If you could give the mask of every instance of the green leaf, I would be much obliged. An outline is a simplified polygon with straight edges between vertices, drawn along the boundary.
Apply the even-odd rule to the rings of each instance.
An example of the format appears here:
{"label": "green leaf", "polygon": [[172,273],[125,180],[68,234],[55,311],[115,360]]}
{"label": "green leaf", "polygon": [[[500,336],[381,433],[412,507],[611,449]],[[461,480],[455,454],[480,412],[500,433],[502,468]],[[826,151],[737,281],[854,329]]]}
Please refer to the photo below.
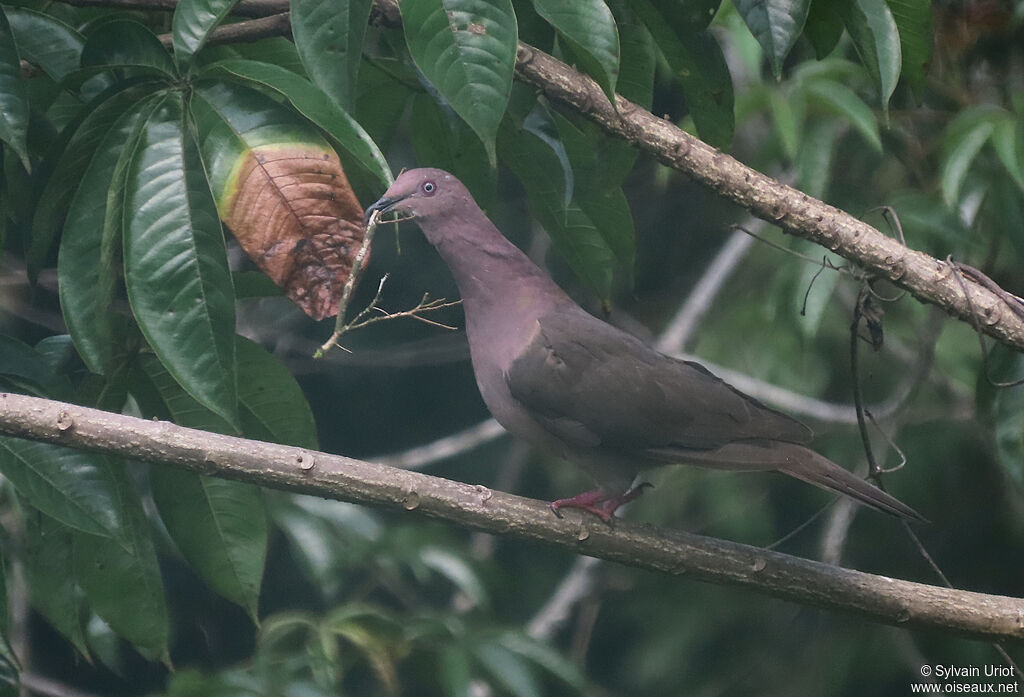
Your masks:
{"label": "green leaf", "polygon": [[490,167],[487,154],[477,136],[464,121],[427,94],[414,94],[412,102],[412,118],[417,127],[410,130],[409,137],[420,166],[438,167],[454,174],[464,182],[481,208],[488,210],[495,199],[497,184],[497,172]]}
{"label": "green leaf", "polygon": [[193,55],[198,52],[210,34],[234,6],[237,0],[178,0],[172,20],[172,39],[175,63],[179,66],[191,64]]}
{"label": "green leaf", "polygon": [[32,606],[85,657],[89,655],[83,624],[86,608],[84,596],[76,581],[73,566],[73,530],[36,511],[27,511],[25,517],[25,572]]}
{"label": "green leaf", "polygon": [[155,34],[143,24],[132,20],[116,19],[102,24],[90,33],[81,54],[81,64],[83,68],[96,67],[117,68],[132,67],[171,77],[176,74],[174,65],[169,54]]}
{"label": "green leaf", "polygon": [[1008,112],[1000,112],[1000,115],[994,118],[994,128],[990,139],[997,156],[1012,179],[1020,189],[1024,192],[1024,122]]}
{"label": "green leaf", "polygon": [[[168,531],[185,558],[205,582],[219,594],[244,608],[255,621],[267,545],[268,529],[262,498],[258,489],[251,485],[197,475],[159,466],[151,470],[150,477],[154,499]],[[256,422],[263,431],[298,438],[309,437],[303,430],[312,427],[312,416],[294,379],[260,347],[237,336],[240,399],[243,424]],[[227,432],[231,428],[220,418],[187,395],[153,356],[143,353],[136,361],[154,388],[160,402],[158,414],[167,413],[179,425],[217,432]],[[140,404],[152,414],[154,407],[144,395],[138,395]],[[275,397],[282,398],[276,409],[268,402]],[[247,437],[260,437],[258,433],[244,431]]]}
{"label": "green leaf", "polygon": [[781,79],[783,63],[803,29],[812,0],[735,0],[734,4],[746,24],[763,49],[775,78]]}
{"label": "green leaf", "polygon": [[517,44],[517,26],[511,0],[406,0],[400,4],[404,31],[410,54],[417,67],[461,118],[466,121],[483,142],[491,163],[495,163],[495,138],[509,98]]}
{"label": "green leaf", "polygon": [[31,230],[31,243],[25,255],[30,277],[34,278],[47,260],[54,241],[63,227],[69,202],[81,183],[84,171],[89,164],[100,141],[122,114],[132,108],[155,87],[153,83],[120,85],[101,94],[81,108],[82,116],[75,122],[67,126],[59,142],[54,147],[54,155],[45,160],[38,174],[45,183],[34,207]]}
{"label": "green leaf", "polygon": [[877,152],[881,152],[882,146],[877,119],[874,113],[860,98],[857,94],[844,85],[830,80],[814,80],[807,82],[804,88],[810,102],[816,103],[830,112],[846,119]]}
{"label": "green leaf", "polygon": [[619,185],[607,186],[604,182],[604,174],[601,163],[596,156],[596,145],[563,116],[556,114],[554,121],[570,162],[575,182],[573,196],[576,203],[593,223],[620,266],[631,274],[635,259],[635,232],[633,218],[626,198]]}
{"label": "green leaf", "polygon": [[832,176],[832,169],[837,139],[843,129],[841,122],[835,119],[828,119],[822,121],[816,120],[808,126],[801,142],[796,161],[797,179],[796,181],[798,188],[814,198],[825,199]]}
{"label": "green leaf", "polygon": [[124,234],[125,282],[131,307],[145,337],[167,369],[190,395],[234,426],[238,425],[236,368],[234,350],[234,293],[227,264],[225,243],[215,204],[197,148],[185,125],[183,104],[176,98],[166,98],[146,122],[126,177]]}
{"label": "green leaf", "polygon": [[31,506],[68,526],[92,535],[119,539],[124,536],[124,525],[118,514],[118,491],[114,474],[108,462],[93,454],[46,443],[29,441],[10,437],[0,437],[0,471]]}
{"label": "green leaf", "polygon": [[528,664],[517,655],[498,643],[494,642],[485,642],[469,647],[473,654],[480,663],[485,666],[490,676],[516,697],[539,697],[543,694],[537,681]]}
{"label": "green leaf", "polygon": [[812,0],[804,27],[804,33],[814,49],[815,57],[820,61],[830,54],[836,47],[843,33],[844,27],[839,5],[846,0]]}
{"label": "green leaf", "polygon": [[[19,661],[17,656],[9,641],[11,619],[8,584],[7,579],[9,575],[9,566],[4,556],[0,556],[0,685],[6,686],[17,685]],[[4,688],[0,687],[0,694],[4,694]]]}
{"label": "green leaf", "polygon": [[614,18],[604,0],[574,0],[570,3],[563,0],[533,0],[534,7],[538,14],[551,24],[569,44],[578,60],[580,67],[598,83],[610,101],[614,104],[620,57],[619,38]]}
{"label": "green leaf", "polygon": [[67,380],[57,375],[41,353],[32,347],[17,339],[4,335],[0,335],[0,377],[5,378],[20,388],[38,396],[68,401],[72,395],[71,386]]}
{"label": "green leaf", "polygon": [[472,679],[470,656],[469,652],[461,647],[445,647],[439,654],[439,677],[445,697],[464,697],[471,693]]}
{"label": "green leaf", "polygon": [[728,148],[731,143],[735,124],[734,98],[730,73],[719,45],[710,32],[702,30],[698,32],[680,31],[648,0],[635,0],[633,6],[646,25],[658,48],[682,87],[689,111],[699,136],[708,143],[720,148]]}
{"label": "green leaf", "polygon": [[214,591],[245,609],[253,620],[257,621],[258,602],[267,547],[268,526],[259,489],[252,485],[200,475],[167,467],[154,467],[149,474],[153,497],[165,526],[183,556]]}
{"label": "green leaf", "polygon": [[362,45],[372,0],[290,0],[292,34],[304,66],[312,81],[343,109],[350,111],[354,109],[358,73],[362,57]]}
{"label": "green leaf", "polygon": [[930,66],[934,40],[932,20],[932,3],[928,0],[886,0],[898,30],[902,57],[902,74],[911,88],[919,98],[924,88],[927,75]]}
{"label": "green leaf", "polygon": [[248,60],[224,60],[207,66],[203,73],[209,75],[231,75],[260,87],[268,88],[287,99],[294,108],[324,131],[363,167],[387,187],[393,180],[389,165],[377,145],[357,121],[329,99],[308,81],[281,67],[271,64]]}
{"label": "green leaf", "polygon": [[[994,435],[996,460],[1009,480],[1015,483],[1019,492],[1024,492],[1024,391],[1017,388],[994,388],[982,374],[979,378],[979,403],[986,407],[994,427]],[[1024,378],[1024,359],[1017,351],[1010,351],[996,344],[989,356],[991,380],[999,382],[1012,382]]]}
{"label": "green leaf", "polygon": [[605,301],[610,295],[614,254],[592,221],[575,203],[566,204],[566,181],[557,155],[550,145],[533,133],[505,124],[499,134],[499,145],[503,163],[507,165],[525,187],[534,214],[546,229],[556,250],[586,287]]}
{"label": "green leaf", "polygon": [[897,84],[900,75],[902,60],[899,32],[891,11],[885,0],[851,0],[840,5],[845,26],[853,41],[861,60],[879,91],[880,102],[883,111],[887,112],[890,98]]}
{"label": "green leaf", "polygon": [[788,160],[794,159],[798,150],[800,136],[802,129],[802,114],[798,113],[798,106],[795,102],[794,96],[779,89],[770,90],[770,101],[774,127],[775,132],[778,136],[783,153]]}
{"label": "green leaf", "polygon": [[236,336],[236,351],[239,375],[239,399],[243,432],[249,438],[291,445],[314,450],[318,448],[316,426],[312,412],[300,386],[290,371],[276,358],[258,344],[243,337]]}
{"label": "green leaf", "polygon": [[[665,22],[677,32],[694,33],[707,29],[718,10],[722,0],[689,0],[685,2],[678,0],[650,0],[650,4],[654,7]],[[630,0],[630,5],[642,18],[649,16],[646,9],[638,6],[634,0]]]}
{"label": "green leaf", "polygon": [[169,617],[161,574],[148,523],[139,500],[123,470],[116,468],[117,497],[113,503],[123,520],[125,534],[117,540],[88,535],[76,534],[74,538],[74,564],[76,576],[94,612],[111,626],[116,633],[133,644],[148,658],[162,660],[168,664]]}
{"label": "green leaf", "polygon": [[486,606],[489,602],[486,586],[473,568],[465,559],[450,551],[436,546],[428,546],[419,550],[419,561],[424,565],[447,579],[465,596],[471,601],[474,606]]}
{"label": "green leaf", "polygon": [[84,172],[70,204],[58,256],[59,292],[63,316],[79,354],[92,373],[106,374],[113,356],[113,318],[110,311],[115,295],[120,263],[121,227],[125,174],[146,120],[158,103],[158,97],[144,100],[119,118],[108,130],[95,151],[95,155]]}
{"label": "green leaf", "polygon": [[27,134],[29,119],[29,103],[27,87],[21,75],[20,58],[14,36],[5,14],[5,8],[0,7],[0,140],[8,144],[18,155],[25,169],[31,172],[31,165],[28,153]]}
{"label": "green leaf", "polygon": [[577,667],[550,645],[532,638],[522,632],[506,631],[498,635],[497,640],[503,647],[545,669],[575,689],[582,691],[586,689],[586,679]]}
{"label": "green leaf", "polygon": [[961,186],[972,163],[992,134],[995,128],[991,119],[978,121],[966,129],[957,129],[953,123],[944,143],[940,179],[944,202],[948,207],[953,208],[957,205]]}
{"label": "green leaf", "polygon": [[[617,88],[619,94],[646,109],[650,110],[653,97],[653,84],[656,62],[656,48],[648,30],[642,25],[629,18],[620,20],[618,26],[621,50],[620,72]],[[619,138],[606,135],[597,126],[584,124],[583,128],[591,138],[596,139],[596,149],[603,188],[618,187],[633,168],[639,154],[636,148]]]}
{"label": "green leaf", "polygon": [[80,66],[80,57],[85,40],[81,33],[53,16],[28,8],[5,7],[5,12],[17,43],[19,53],[21,57],[42,70],[53,80],[59,81]]}

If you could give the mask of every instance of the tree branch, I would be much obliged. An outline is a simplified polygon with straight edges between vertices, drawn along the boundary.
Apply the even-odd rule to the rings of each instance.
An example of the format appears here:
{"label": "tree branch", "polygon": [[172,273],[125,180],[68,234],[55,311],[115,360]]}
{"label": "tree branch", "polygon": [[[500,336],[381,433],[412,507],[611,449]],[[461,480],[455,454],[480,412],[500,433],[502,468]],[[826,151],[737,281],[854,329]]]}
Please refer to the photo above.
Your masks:
{"label": "tree branch", "polygon": [[938,587],[849,570],[746,545],[675,531],[667,531],[621,521],[613,528],[572,510],[562,519],[554,517],[544,503],[475,486],[329,454],[220,435],[18,394],[0,394],[0,433],[79,448],[327,498],[404,510],[488,532],[558,546],[568,551],[704,581],[744,587],[803,604],[848,612],[882,623],[912,628],[937,628],[987,640],[1024,640],[1024,600]]}
{"label": "tree branch", "polygon": [[[980,327],[983,332],[1012,348],[1024,349],[1024,321],[1006,303],[1023,301],[997,287],[991,289],[973,277],[957,277],[954,265],[907,247],[853,216],[754,170],[681,130],[678,126],[617,95],[614,108],[595,81],[535,47],[519,41],[515,69],[516,78],[537,88],[548,98],[580,113],[614,136],[620,137],[764,220],[837,253],[875,275],[906,289],[921,301],[936,305],[951,315]],[[220,27],[210,36],[211,43],[291,34],[286,13],[259,20]],[[174,0],[61,0],[74,5],[100,5],[170,10]],[[395,27],[400,23],[397,0],[374,0],[375,15],[370,20]],[[281,8],[280,0],[245,0],[239,13],[260,16]]]}
{"label": "tree branch", "polygon": [[679,129],[674,123],[657,117],[641,107],[617,95],[614,109],[595,82],[549,55],[524,43],[519,44],[515,76],[539,89],[548,98],[581,113],[609,133],[622,138],[671,167],[686,174],[724,198],[744,207],[756,216],[833,251],[872,273],[910,291],[917,299],[937,305],[950,314],[968,322],[975,312],[983,332],[1014,348],[1024,349],[1024,323],[996,292],[967,277],[963,285],[970,297],[966,297],[956,276],[953,265],[907,247],[853,216],[758,172]]}

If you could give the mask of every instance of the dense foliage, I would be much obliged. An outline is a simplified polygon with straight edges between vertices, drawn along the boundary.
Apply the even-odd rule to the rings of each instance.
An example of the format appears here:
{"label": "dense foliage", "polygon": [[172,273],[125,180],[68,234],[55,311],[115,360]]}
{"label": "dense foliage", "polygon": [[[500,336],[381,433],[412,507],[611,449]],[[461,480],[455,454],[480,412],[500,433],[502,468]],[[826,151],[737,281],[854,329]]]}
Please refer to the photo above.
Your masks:
{"label": "dense foliage", "polygon": [[[955,587],[1024,597],[1024,392],[997,384],[1024,375],[1020,354],[993,346],[985,362],[970,325],[950,320],[808,243],[765,229],[766,244],[731,241],[727,269],[712,264],[731,223],[754,224],[656,161],[514,80],[517,40],[548,51],[596,81],[756,168],[905,238],[910,247],[975,265],[1011,293],[1024,294],[1024,4],[1019,0],[731,0],[402,0],[399,8],[366,0],[293,0],[276,7],[223,0],[72,4],[18,0],[0,7],[0,242],[0,388],[198,427],[371,459],[459,431],[485,419],[460,334],[406,319],[344,335],[345,349],[315,363],[310,357],[331,329],[302,315],[290,271],[258,257],[275,246],[248,208],[270,197],[286,208],[297,200],[277,175],[244,182],[238,172],[287,151],[330,171],[331,202],[354,192],[365,206],[382,194],[397,167],[437,166],[458,174],[506,234],[541,260],[583,304],[653,341],[700,280],[723,279],[698,329],[672,347],[727,368],[743,388],[813,424],[821,452],[853,469],[866,460],[851,408],[850,327],[856,309],[872,321],[855,327],[874,341],[854,341],[875,456],[888,466],[907,461],[883,482],[933,522],[918,529],[922,543]],[[475,535],[418,519],[4,437],[0,439],[1,650],[4,695],[45,678],[101,695],[174,695],[907,694],[924,664],[1001,664],[992,646],[880,627],[748,594],[604,565],[582,570],[590,582],[550,633],[526,630],[575,562],[562,553]],[[629,517],[762,545],[774,544],[827,502],[819,491],[779,478],[674,468],[651,474],[657,487],[630,508]],[[781,545],[781,550],[929,583],[940,582],[913,540],[892,519],[839,505]],[[440,475],[546,499],[573,494],[588,483],[564,465],[501,437],[421,465]],[[380,304],[394,311],[413,306],[424,294],[452,297],[455,285],[411,224],[398,245],[381,229],[353,307],[365,306],[388,271]],[[290,36],[254,37],[249,17],[290,10]],[[459,326],[457,309],[430,317]],[[353,250],[334,245],[342,264]]]}

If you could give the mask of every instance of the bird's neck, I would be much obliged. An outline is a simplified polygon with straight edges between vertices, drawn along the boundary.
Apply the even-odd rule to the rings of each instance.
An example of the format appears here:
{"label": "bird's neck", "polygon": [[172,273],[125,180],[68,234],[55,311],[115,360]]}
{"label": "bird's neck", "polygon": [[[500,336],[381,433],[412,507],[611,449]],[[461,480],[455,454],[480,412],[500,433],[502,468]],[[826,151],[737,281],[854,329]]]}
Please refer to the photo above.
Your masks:
{"label": "bird's neck", "polygon": [[554,281],[518,248],[506,239],[484,214],[475,208],[469,215],[473,219],[448,219],[433,229],[428,225],[422,226],[429,241],[435,246],[452,273],[459,288],[469,326],[482,324],[490,313],[513,313],[525,322],[531,322],[562,302],[571,302]]}

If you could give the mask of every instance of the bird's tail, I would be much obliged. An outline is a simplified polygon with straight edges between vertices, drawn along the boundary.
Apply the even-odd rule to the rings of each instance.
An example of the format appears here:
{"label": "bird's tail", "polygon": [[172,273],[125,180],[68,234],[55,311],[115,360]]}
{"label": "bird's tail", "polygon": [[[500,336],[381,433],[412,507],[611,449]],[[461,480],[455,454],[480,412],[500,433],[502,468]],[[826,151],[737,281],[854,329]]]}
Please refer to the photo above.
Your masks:
{"label": "bird's tail", "polygon": [[673,449],[651,450],[651,454],[661,458],[712,468],[740,471],[775,470],[814,485],[846,495],[866,505],[886,513],[909,520],[926,521],[924,517],[902,502],[809,448],[789,442],[748,440],[733,442],[716,449],[704,451]]}
{"label": "bird's tail", "polygon": [[899,500],[809,448],[787,443],[779,446],[787,451],[792,451],[791,455],[787,452],[787,462],[777,467],[778,471],[817,486],[844,494],[864,504],[881,511],[905,519],[926,522],[925,518],[913,509]]}

